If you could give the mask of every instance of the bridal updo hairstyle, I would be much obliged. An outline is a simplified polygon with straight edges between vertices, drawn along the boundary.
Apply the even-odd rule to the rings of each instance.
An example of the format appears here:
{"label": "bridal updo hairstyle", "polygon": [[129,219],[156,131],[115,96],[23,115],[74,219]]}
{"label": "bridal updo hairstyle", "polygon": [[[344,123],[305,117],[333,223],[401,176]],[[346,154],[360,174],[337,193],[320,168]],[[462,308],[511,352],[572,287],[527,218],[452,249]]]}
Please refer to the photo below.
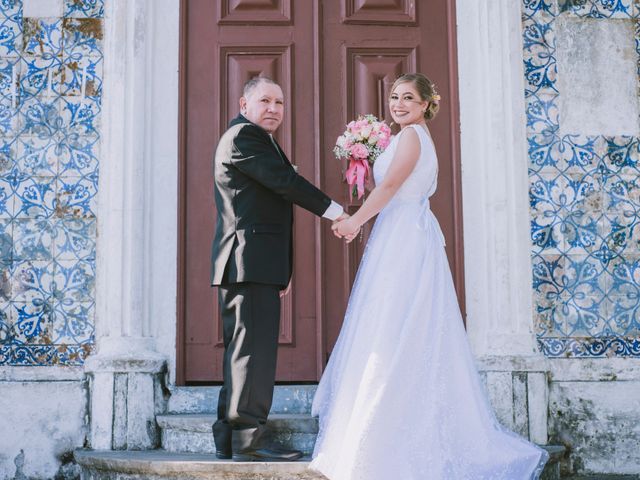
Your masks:
{"label": "bridal updo hairstyle", "polygon": [[423,101],[428,101],[429,103],[424,114],[425,121],[428,121],[434,118],[438,112],[440,97],[436,91],[434,83],[421,73],[409,73],[401,76],[395,81],[390,92],[393,92],[398,85],[402,83],[410,82],[413,84]]}

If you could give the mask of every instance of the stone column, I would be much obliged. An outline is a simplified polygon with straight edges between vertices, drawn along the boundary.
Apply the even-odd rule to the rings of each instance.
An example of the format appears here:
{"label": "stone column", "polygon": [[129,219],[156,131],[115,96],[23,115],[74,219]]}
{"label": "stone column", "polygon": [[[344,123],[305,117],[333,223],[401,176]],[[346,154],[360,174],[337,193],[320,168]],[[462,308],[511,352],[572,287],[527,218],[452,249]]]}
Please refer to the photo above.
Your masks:
{"label": "stone column", "polygon": [[[106,0],[105,5],[105,58],[102,153],[100,166],[97,257],[97,352],[86,361],[85,370],[90,378],[90,444],[93,449],[144,449],[158,447],[160,437],[154,415],[163,409],[166,362],[175,352],[166,350],[167,345],[175,342],[176,253],[156,244],[166,241],[156,235],[163,222],[170,224],[169,234],[176,234],[176,189],[177,129],[167,132],[158,127],[162,115],[170,126],[177,124],[177,43],[178,3],[170,0]],[[156,111],[157,96],[165,93],[154,85],[157,61],[165,61],[171,70],[162,85],[176,87],[172,97]],[[158,53],[163,22],[173,22],[167,30],[176,47]],[[173,185],[159,185],[154,176],[158,168],[165,168],[167,153],[173,167],[163,176],[173,180]],[[158,188],[164,188],[161,201],[172,204],[159,215],[157,211]],[[167,291],[156,291],[159,275]],[[160,314],[157,310],[158,301],[164,308]],[[158,141],[158,135],[172,138]],[[168,150],[157,154],[165,145]]]}
{"label": "stone column", "polygon": [[502,423],[539,443],[547,442],[547,402],[548,394],[546,361],[537,350],[533,332],[531,247],[529,220],[526,127],[520,2],[505,0],[478,2],[474,0],[457,0],[461,127],[461,144],[465,254],[467,329],[472,347],[477,357],[496,413]]}
{"label": "stone column", "polygon": [[465,242],[465,263],[467,294],[467,326],[474,350],[479,355],[532,355],[536,352],[532,327],[532,282],[530,254],[526,130],[520,3],[507,0],[485,2],[459,0],[457,4],[461,118],[461,142],[464,232],[466,238],[475,240]]}

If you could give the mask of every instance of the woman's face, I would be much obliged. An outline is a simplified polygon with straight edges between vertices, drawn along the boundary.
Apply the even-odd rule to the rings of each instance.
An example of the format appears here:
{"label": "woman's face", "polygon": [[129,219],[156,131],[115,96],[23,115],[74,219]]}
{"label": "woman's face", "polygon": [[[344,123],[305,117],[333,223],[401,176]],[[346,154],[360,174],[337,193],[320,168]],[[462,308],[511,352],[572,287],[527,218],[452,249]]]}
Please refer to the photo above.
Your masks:
{"label": "woman's face", "polygon": [[389,103],[390,112],[395,123],[402,127],[413,124],[424,123],[424,110],[427,108],[428,102],[421,99],[412,82],[404,82],[396,86],[390,96]]}

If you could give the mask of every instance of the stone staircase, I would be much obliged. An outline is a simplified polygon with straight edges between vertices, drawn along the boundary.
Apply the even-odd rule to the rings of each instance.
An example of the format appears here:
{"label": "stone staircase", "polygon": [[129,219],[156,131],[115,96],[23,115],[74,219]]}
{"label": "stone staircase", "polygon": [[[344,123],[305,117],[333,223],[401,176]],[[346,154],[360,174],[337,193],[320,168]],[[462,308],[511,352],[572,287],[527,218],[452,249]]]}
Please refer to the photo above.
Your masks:
{"label": "stone staircase", "polygon": [[[269,423],[274,440],[289,447],[301,450],[308,456],[297,462],[272,463],[260,462],[230,462],[216,459],[211,427],[214,421],[219,387],[177,387],[172,390],[166,413],[155,418],[161,430],[161,450],[132,452],[128,451],[77,451],[75,457],[83,472],[82,480],[161,480],[220,479],[267,480],[320,479],[325,478],[306,469],[318,429],[318,421],[309,414],[316,386],[277,386],[275,392]],[[552,459],[546,467],[543,480],[559,480],[559,461],[564,451],[564,447],[546,447]]]}
{"label": "stone staircase", "polygon": [[[219,387],[200,387],[196,389],[189,387],[180,387],[173,390],[166,415],[160,415],[156,417],[162,432],[162,448],[168,452],[215,453],[215,448],[211,428],[216,419],[214,412],[217,402]],[[274,440],[288,447],[299,449],[309,456],[312,452],[318,430],[317,419],[310,416],[310,410],[316,386],[278,386],[274,393],[274,399],[268,424]]]}
{"label": "stone staircase", "polygon": [[[157,421],[162,430],[162,448],[169,452],[198,453],[215,453],[215,447],[212,434],[212,425],[216,419],[216,415],[210,414],[175,414],[158,416]],[[307,414],[281,414],[270,414],[268,424],[271,439],[285,446],[303,451],[307,456],[312,453],[318,428],[318,420]]]}

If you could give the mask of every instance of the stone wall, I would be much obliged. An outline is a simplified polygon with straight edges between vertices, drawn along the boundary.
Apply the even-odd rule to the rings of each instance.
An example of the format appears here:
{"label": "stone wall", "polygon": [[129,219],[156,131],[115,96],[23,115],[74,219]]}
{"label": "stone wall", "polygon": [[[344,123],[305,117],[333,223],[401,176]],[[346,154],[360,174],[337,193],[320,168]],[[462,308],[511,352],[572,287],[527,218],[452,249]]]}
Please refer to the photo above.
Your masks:
{"label": "stone wall", "polygon": [[524,0],[523,11],[524,68],[529,158],[530,207],[534,294],[534,323],[539,347],[549,357],[581,357],[640,356],[640,234],[638,216],[640,209],[640,157],[638,89],[638,66],[640,47],[639,8],[632,0]]}
{"label": "stone wall", "polygon": [[568,473],[585,473],[639,474],[640,470],[640,453],[637,448],[640,443],[640,410],[637,405],[640,394],[640,361],[625,359],[564,359],[551,361],[549,393],[549,433],[550,443],[566,446],[568,451],[562,468]]}
{"label": "stone wall", "polygon": [[533,322],[538,345],[548,359],[549,384],[548,425],[549,443],[566,445],[565,473],[640,473],[638,398],[640,394],[640,233],[638,223],[640,208],[640,142],[639,69],[640,51],[639,2],[632,0],[523,0],[522,17],[524,65],[533,274]]}
{"label": "stone wall", "polygon": [[81,365],[94,344],[96,212],[100,139],[100,118],[102,87],[103,0],[1,0],[0,5],[0,365]]}
{"label": "stone wall", "polygon": [[100,158],[103,63],[103,0],[0,0],[0,392],[0,478],[72,478],[78,473],[69,453],[82,446],[87,439],[88,390],[82,367],[95,342],[95,277],[98,170]]}
{"label": "stone wall", "polygon": [[87,418],[88,392],[82,368],[76,367],[66,367],[62,369],[55,367],[0,368],[0,433],[0,479],[55,479],[63,480],[78,478],[78,468],[72,461],[72,451],[83,446],[87,433]]}

